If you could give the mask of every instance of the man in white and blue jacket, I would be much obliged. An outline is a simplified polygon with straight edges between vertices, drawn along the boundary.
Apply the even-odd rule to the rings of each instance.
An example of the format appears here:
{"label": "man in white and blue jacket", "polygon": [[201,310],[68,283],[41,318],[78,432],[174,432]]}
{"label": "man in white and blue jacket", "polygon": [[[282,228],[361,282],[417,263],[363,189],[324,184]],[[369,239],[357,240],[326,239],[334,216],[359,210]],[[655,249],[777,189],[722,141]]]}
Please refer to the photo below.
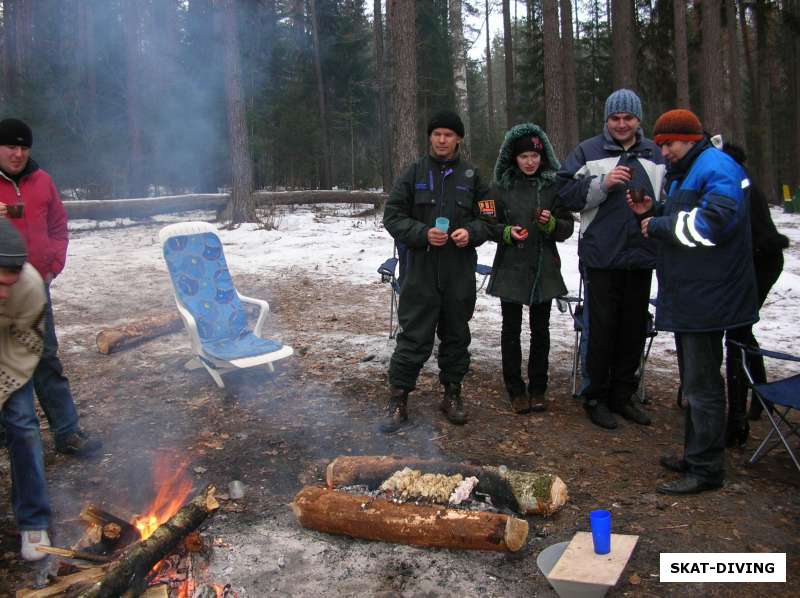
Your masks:
{"label": "man in white and blue jacket", "polygon": [[654,205],[649,198],[637,205],[628,196],[628,204],[641,219],[642,236],[658,241],[660,251],[657,269],[659,288],[656,310],[656,328],[675,332],[683,392],[689,403],[686,413],[685,444],[683,458],[661,457],[664,468],[684,474],[680,479],[660,485],[656,490],[666,494],[692,494],[721,487],[724,479],[724,446],[726,398],[724,382],[720,372],[722,362],[724,330],[749,325],[758,319],[758,296],[752,253],[750,214],[745,192],[749,184],[745,171],[730,157],[710,144],[696,115],[687,110],[672,110],[660,116],[654,127],[654,139],[670,165],[665,185],[665,201]]}
{"label": "man in white and blue jacket", "polygon": [[637,217],[626,207],[626,190],[639,189],[651,197],[658,198],[665,172],[664,162],[656,145],[644,137],[640,126],[642,111],[640,98],[632,90],[620,89],[610,94],[605,103],[605,125],[602,133],[580,143],[570,155],[559,172],[559,203],[571,210],[580,212],[581,225],[578,252],[586,289],[584,313],[588,312],[588,348],[584,357],[585,369],[583,395],[585,407],[592,422],[606,429],[617,428],[615,413],[640,425],[649,425],[650,417],[630,400],[638,387],[637,373],[646,338],[651,278],[656,259],[656,247],[642,238]]}

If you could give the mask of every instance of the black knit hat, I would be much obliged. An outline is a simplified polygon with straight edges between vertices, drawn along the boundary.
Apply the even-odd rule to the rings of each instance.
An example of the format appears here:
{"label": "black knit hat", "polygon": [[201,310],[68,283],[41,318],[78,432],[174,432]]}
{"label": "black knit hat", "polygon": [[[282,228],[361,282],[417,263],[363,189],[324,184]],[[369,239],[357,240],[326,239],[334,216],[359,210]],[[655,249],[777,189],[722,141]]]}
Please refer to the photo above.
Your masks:
{"label": "black knit hat", "polygon": [[516,139],[513,144],[512,149],[512,157],[516,158],[520,154],[525,152],[532,151],[542,154],[544,149],[544,145],[541,139],[535,135],[526,135]]}
{"label": "black knit hat", "polygon": [[428,123],[427,130],[427,134],[429,138],[434,129],[441,128],[449,129],[455,132],[458,136],[463,138],[465,134],[464,124],[458,114],[449,110],[442,110],[433,115]]}
{"label": "black knit hat", "polygon": [[17,269],[23,266],[27,258],[27,253],[25,244],[21,236],[15,227],[5,218],[0,218],[0,267],[12,269]]}
{"label": "black knit hat", "polygon": [[30,148],[32,145],[32,132],[29,126],[19,119],[10,118],[0,121],[0,145],[21,146]]}

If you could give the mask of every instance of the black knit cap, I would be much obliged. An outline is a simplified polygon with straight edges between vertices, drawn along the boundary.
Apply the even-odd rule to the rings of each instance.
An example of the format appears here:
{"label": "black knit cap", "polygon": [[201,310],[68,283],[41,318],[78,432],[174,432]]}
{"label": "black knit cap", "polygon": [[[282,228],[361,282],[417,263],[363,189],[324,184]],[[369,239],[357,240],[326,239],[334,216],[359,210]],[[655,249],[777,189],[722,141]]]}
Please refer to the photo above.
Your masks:
{"label": "black knit cap", "polygon": [[464,124],[458,114],[450,110],[442,110],[433,115],[428,123],[427,130],[427,134],[429,138],[434,129],[441,128],[449,129],[455,132],[458,136],[463,138],[465,134]]}
{"label": "black knit cap", "polygon": [[542,154],[544,150],[544,146],[540,138],[536,136],[525,135],[516,139],[513,144],[512,149],[512,157],[516,158],[519,155],[525,152],[532,151]]}
{"label": "black knit cap", "polygon": [[12,118],[0,120],[0,145],[19,146],[30,148],[32,145],[32,132],[29,126],[24,122],[18,119]]}
{"label": "black knit cap", "polygon": [[0,267],[12,269],[18,269],[23,266],[27,258],[27,253],[25,244],[20,234],[14,226],[9,222],[7,218],[0,218]]}

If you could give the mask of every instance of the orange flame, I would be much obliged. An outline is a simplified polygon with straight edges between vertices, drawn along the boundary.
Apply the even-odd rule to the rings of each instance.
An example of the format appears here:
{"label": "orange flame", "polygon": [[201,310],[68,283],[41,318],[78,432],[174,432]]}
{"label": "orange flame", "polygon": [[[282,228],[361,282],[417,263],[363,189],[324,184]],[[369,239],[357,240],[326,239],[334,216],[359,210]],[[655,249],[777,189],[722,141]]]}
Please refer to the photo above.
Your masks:
{"label": "orange flame", "polygon": [[138,529],[143,540],[147,538],[161,525],[167,521],[180,509],[192,488],[192,479],[186,475],[188,461],[178,461],[170,455],[162,454],[158,459],[154,468],[153,482],[157,489],[156,497],[147,509],[145,514],[135,519],[133,523]]}

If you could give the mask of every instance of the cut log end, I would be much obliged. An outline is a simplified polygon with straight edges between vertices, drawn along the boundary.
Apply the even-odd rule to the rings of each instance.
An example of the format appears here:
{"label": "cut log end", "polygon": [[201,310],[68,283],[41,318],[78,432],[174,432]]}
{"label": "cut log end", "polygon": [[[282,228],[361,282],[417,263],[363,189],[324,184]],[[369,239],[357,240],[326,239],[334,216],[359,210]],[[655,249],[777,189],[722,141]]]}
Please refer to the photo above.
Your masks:
{"label": "cut log end", "polygon": [[550,501],[550,505],[545,514],[550,515],[565,505],[568,499],[568,495],[567,486],[559,476],[553,476],[553,481],[551,486]]}
{"label": "cut log end", "polygon": [[513,517],[509,517],[506,523],[504,538],[505,544],[509,551],[514,552],[518,551],[525,545],[529,531],[529,525],[527,521]]}

